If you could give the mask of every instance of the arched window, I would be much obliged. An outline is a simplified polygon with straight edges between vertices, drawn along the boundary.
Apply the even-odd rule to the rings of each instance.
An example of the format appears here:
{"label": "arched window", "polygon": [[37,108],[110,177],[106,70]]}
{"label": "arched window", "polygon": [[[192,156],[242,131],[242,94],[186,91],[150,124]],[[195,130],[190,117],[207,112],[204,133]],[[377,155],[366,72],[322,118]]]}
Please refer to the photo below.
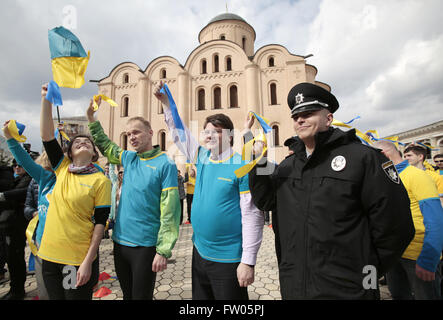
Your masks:
{"label": "arched window", "polygon": [[278,125],[273,125],[272,128],[273,136],[274,146],[278,146],[280,145],[279,142],[279,129]]}
{"label": "arched window", "polygon": [[167,76],[166,69],[161,69],[160,73],[160,77],[161,79],[165,79]]}
{"label": "arched window", "polygon": [[159,133],[158,141],[160,146],[161,151],[166,151],[166,132],[163,130],[162,129]]}
{"label": "arched window", "polygon": [[270,57],[269,57],[268,61],[268,65],[269,67],[273,67],[275,66],[274,57],[272,56]]}
{"label": "arched window", "polygon": [[232,71],[232,61],[231,57],[227,57],[226,60],[226,71]]}
{"label": "arched window", "polygon": [[202,59],[201,64],[201,74],[206,74],[207,72],[207,64],[206,59]]}
{"label": "arched window", "polygon": [[226,39],[224,34],[223,33],[220,37],[221,40],[225,40]]}
{"label": "arched window", "polygon": [[120,145],[122,149],[127,150],[127,137],[126,133],[122,133],[120,136]]}
{"label": "arched window", "polygon": [[213,91],[213,108],[216,109],[221,109],[221,88],[219,87],[215,87]]}
{"label": "arched window", "polygon": [[129,111],[129,97],[127,96],[125,96],[121,105],[121,117],[128,117]]}
{"label": "arched window", "polygon": [[237,87],[236,85],[232,85],[229,89],[229,94],[230,108],[237,108],[238,106],[238,92]]}
{"label": "arched window", "polygon": [[213,72],[216,73],[214,72],[219,72],[219,57],[216,53],[216,55],[214,55],[213,62]]}
{"label": "arched window", "polygon": [[271,83],[270,86],[270,99],[271,105],[277,105],[277,96],[276,83]]}
{"label": "arched window", "polygon": [[198,102],[198,110],[205,110],[205,90],[202,88],[198,90],[197,98]]}
{"label": "arched window", "polygon": [[246,45],[246,38],[244,35],[242,38],[242,47],[245,51]]}
{"label": "arched window", "polygon": [[127,73],[123,75],[123,82],[124,84],[129,83],[129,76]]}

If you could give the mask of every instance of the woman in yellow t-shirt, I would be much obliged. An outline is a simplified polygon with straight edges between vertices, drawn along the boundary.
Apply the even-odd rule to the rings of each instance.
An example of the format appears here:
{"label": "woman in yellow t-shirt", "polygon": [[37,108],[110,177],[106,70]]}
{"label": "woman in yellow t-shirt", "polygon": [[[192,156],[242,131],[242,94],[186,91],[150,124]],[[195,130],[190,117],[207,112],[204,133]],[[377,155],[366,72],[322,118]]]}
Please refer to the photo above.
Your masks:
{"label": "woman in yellow t-shirt", "polygon": [[52,116],[52,104],[46,99],[47,87],[45,84],[42,88],[42,104],[40,129],[43,143],[56,176],[56,182],[52,194],[48,195],[49,205],[44,232],[38,254],[42,261],[42,269],[43,277],[50,299],[63,300],[92,300],[93,286],[98,282],[98,250],[110,210],[111,200],[111,185],[110,181],[97,166],[92,163],[98,159],[98,153],[91,138],[85,135],[79,135],[71,139],[65,156],[55,137]]}

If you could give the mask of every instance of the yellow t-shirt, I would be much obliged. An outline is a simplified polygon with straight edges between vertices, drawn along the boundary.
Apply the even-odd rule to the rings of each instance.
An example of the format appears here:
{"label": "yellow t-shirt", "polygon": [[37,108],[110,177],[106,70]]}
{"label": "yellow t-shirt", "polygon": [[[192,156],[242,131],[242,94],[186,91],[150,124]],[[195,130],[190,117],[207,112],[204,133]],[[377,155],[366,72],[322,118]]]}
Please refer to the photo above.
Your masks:
{"label": "yellow t-shirt", "polygon": [[438,192],[440,197],[443,197],[443,176],[441,176],[438,172],[429,170],[425,170],[426,173],[432,178],[435,183],[437,187]]}
{"label": "yellow t-shirt", "polygon": [[50,205],[48,209],[42,241],[39,249],[38,256],[42,259],[57,263],[69,265],[80,265],[83,261],[88,251],[93,234],[94,226],[92,219],[95,208],[108,207],[111,205],[111,181],[101,172],[89,174],[73,174],[68,171],[68,167],[70,163],[69,159],[65,157],[55,170],[57,180],[52,194],[48,195]]}
{"label": "yellow t-shirt", "polygon": [[400,178],[406,189],[410,200],[410,207],[415,229],[415,236],[403,254],[402,258],[413,260],[417,260],[422,250],[425,232],[425,227],[423,221],[423,216],[419,206],[419,201],[431,198],[437,198],[438,196],[435,184],[431,178],[424,171],[409,165],[399,174]]}
{"label": "yellow t-shirt", "polygon": [[[191,165],[187,164],[186,163],[186,167],[188,176],[188,181],[186,185],[186,193],[189,194],[194,194],[195,185],[196,179],[195,177],[191,177],[190,172],[191,172],[190,168],[192,168]],[[196,172],[196,169],[194,168],[195,171],[193,172]]]}

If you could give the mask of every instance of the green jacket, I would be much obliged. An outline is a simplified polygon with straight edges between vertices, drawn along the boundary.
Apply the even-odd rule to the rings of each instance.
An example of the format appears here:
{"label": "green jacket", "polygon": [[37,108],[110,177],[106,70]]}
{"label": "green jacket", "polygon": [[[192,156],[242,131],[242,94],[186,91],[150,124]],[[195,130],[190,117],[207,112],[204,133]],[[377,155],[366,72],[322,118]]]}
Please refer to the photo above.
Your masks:
{"label": "green jacket", "polygon": [[[160,200],[160,227],[158,231],[156,247],[157,253],[167,258],[169,258],[172,254],[172,250],[178,238],[179,232],[180,208],[180,200],[178,190],[177,188],[169,188],[166,190],[161,191]],[[104,156],[106,157],[111,164],[122,164],[120,160],[123,153],[125,151],[107,137],[99,121],[96,121],[88,125],[91,135],[96,145]],[[141,153],[137,153],[137,157],[142,161],[141,159],[153,158],[161,154],[162,152],[158,146],[151,150]],[[125,168],[125,178],[127,170],[131,170],[132,166]],[[117,211],[116,215],[120,214]]]}

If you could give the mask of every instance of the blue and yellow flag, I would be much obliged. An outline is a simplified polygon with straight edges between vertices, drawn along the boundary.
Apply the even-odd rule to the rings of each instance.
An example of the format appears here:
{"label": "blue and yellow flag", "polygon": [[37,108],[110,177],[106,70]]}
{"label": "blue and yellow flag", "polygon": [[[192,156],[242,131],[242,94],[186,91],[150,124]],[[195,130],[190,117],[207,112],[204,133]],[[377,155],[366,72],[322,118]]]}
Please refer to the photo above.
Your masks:
{"label": "blue and yellow flag", "polygon": [[178,133],[179,137],[182,142],[186,140],[185,129],[184,131],[184,126],[180,117],[178,111],[176,104],[168,87],[166,83],[164,83],[160,90],[161,93],[166,94],[166,95],[168,99],[171,112],[175,127],[178,131]]}
{"label": "blue and yellow flag", "polygon": [[78,38],[70,31],[62,27],[57,27],[48,31],[48,35],[52,64],[52,69],[54,81],[61,87],[79,88],[85,83],[84,76],[89,60],[90,52],[86,53]]}
{"label": "blue and yellow flag", "polygon": [[19,142],[23,143],[24,142],[27,140],[26,136],[23,135],[23,132],[26,126],[14,120],[9,120],[8,126],[7,127],[12,137]]}

